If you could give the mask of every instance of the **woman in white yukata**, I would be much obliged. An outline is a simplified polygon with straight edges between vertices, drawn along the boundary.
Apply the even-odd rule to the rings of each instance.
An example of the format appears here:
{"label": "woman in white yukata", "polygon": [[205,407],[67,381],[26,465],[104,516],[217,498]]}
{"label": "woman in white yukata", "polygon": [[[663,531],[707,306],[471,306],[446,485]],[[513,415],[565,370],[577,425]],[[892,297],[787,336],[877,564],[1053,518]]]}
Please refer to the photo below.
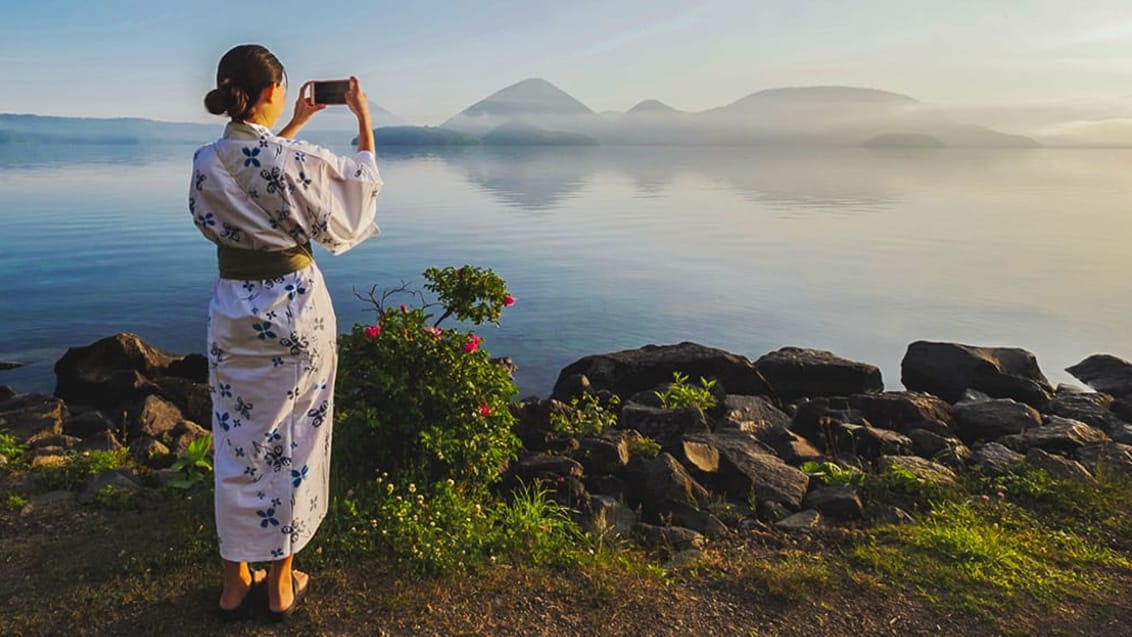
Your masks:
{"label": "woman in white yukata", "polygon": [[[379,232],[374,220],[377,195],[383,184],[376,164],[371,120],[366,94],[351,76],[346,106],[357,116],[359,136],[356,155],[340,157],[323,148],[290,139],[324,106],[305,96],[307,85],[300,89],[292,120],[276,135],[271,130],[286,105],[284,68],[262,45],[241,45],[227,52],[219,62],[216,87],[204,99],[209,112],[231,117],[222,138],[196,151],[188,207],[200,232],[217,246],[219,276],[211,297],[208,336],[215,461],[215,515],[225,578],[219,603],[222,616],[232,618],[250,615],[253,593],[265,582],[270,616],[279,620],[294,610],[310,584],[307,574],[292,569],[293,556],[309,542],[327,511],[336,364],[336,318],[323,278],[311,257],[311,241],[339,255]],[[270,572],[249,570],[251,562],[271,562]]]}

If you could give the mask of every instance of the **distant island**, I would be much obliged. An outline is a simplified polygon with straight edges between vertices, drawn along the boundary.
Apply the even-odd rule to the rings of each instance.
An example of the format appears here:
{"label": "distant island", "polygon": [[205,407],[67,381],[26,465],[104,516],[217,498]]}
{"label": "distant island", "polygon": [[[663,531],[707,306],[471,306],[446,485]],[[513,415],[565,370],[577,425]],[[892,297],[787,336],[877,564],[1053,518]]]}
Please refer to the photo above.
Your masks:
{"label": "distant island", "polygon": [[[370,103],[379,127],[375,129],[375,144],[385,147],[658,145],[749,146],[828,146],[941,148],[946,147],[1034,148],[1041,145],[1029,137],[1005,133],[973,123],[955,121],[939,110],[906,95],[870,88],[826,86],[776,88],[755,92],[724,106],[697,112],[681,111],[657,100],[645,99],[624,113],[598,113],[547,80],[532,78],[515,83],[475,103],[436,126],[412,126],[380,106]],[[216,137],[217,125],[162,122],[137,118],[106,119],[0,114],[0,145],[27,143],[90,143],[119,144],[208,142]],[[327,135],[351,135],[352,119],[340,109],[316,118],[308,128],[325,140]]]}
{"label": "distant island", "polygon": [[871,138],[864,143],[865,147],[880,148],[892,147],[901,148],[942,148],[946,145],[934,136],[918,133],[884,133]]}

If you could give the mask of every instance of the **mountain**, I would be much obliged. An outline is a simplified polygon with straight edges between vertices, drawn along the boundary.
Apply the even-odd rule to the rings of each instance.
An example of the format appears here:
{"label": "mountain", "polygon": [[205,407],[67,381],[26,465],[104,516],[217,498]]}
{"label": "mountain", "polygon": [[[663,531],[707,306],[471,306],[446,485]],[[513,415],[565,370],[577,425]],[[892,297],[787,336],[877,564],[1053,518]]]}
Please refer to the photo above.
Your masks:
{"label": "mountain", "polygon": [[627,111],[626,115],[671,115],[681,113],[681,112],[666,104],[657,100],[650,99],[642,101]]}
{"label": "mountain", "polygon": [[478,135],[486,134],[504,124],[517,122],[554,130],[560,129],[573,130],[589,121],[598,119],[597,115],[584,104],[544,79],[533,78],[524,80],[500,90],[468,107],[442,124],[442,127]]}
{"label": "mountain", "polygon": [[151,143],[204,143],[214,140],[222,129],[217,125],[165,122],[139,118],[80,118],[16,114],[0,114],[0,143],[130,144]]}

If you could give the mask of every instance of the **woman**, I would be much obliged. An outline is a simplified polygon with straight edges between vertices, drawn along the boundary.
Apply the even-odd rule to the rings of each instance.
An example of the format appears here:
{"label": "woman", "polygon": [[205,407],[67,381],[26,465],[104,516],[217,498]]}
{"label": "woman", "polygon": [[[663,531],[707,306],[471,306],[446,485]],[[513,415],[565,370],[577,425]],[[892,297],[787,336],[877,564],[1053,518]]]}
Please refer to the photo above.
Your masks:
{"label": "woman", "polygon": [[[283,110],[286,98],[284,68],[262,45],[242,45],[229,50],[218,63],[217,86],[204,97],[208,111],[231,117],[222,138],[196,151],[189,200],[190,214],[204,236],[217,245],[219,275],[212,292],[208,330],[215,464],[215,514],[225,578],[219,604],[225,617],[242,616],[250,610],[253,589],[266,582],[269,609],[276,620],[293,611],[309,586],[308,575],[292,568],[293,557],[312,537],[327,511],[336,364],[336,319],[322,275],[310,256],[312,240],[339,255],[379,232],[374,222],[376,197],[383,184],[377,168],[368,99],[356,78],[350,77],[347,104],[359,123],[357,154],[340,157],[325,149],[291,139],[324,106],[303,95],[311,83],[303,84],[291,120],[277,135],[270,132]],[[270,572],[248,570],[250,562],[271,562]]]}

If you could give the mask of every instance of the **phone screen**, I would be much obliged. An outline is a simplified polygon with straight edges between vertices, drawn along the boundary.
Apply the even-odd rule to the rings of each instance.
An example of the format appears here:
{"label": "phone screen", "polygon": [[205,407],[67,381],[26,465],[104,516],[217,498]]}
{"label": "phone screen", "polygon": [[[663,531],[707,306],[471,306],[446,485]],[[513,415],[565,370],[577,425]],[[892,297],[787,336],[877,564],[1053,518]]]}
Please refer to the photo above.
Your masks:
{"label": "phone screen", "polygon": [[317,104],[346,104],[346,95],[349,85],[349,80],[334,80],[332,81],[317,81],[313,83],[313,102]]}

